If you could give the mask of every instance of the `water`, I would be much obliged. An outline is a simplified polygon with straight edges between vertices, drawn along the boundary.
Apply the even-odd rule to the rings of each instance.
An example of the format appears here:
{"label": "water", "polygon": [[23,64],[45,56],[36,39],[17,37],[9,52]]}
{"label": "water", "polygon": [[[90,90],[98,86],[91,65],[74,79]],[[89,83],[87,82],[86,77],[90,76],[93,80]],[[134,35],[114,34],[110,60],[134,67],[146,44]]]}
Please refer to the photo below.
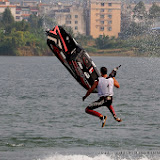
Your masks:
{"label": "water", "polygon": [[97,110],[108,116],[106,125],[102,130],[100,121],[95,117],[85,114],[85,108],[88,104],[97,99],[97,95],[93,94],[87,98],[85,102],[82,102],[82,97],[86,92],[73,78],[69,73],[55,57],[0,57],[0,148],[0,160],[92,160],[149,160],[153,159],[160,160],[160,100],[159,98],[160,88],[159,84],[160,80],[160,58],[140,58],[118,57],[92,57],[98,68],[102,66],[107,66],[109,73],[115,66],[122,65],[117,74],[117,79],[121,85],[120,89],[114,89],[115,95],[113,105],[118,116],[122,118],[123,122],[119,123],[114,120],[107,108],[104,107]]}

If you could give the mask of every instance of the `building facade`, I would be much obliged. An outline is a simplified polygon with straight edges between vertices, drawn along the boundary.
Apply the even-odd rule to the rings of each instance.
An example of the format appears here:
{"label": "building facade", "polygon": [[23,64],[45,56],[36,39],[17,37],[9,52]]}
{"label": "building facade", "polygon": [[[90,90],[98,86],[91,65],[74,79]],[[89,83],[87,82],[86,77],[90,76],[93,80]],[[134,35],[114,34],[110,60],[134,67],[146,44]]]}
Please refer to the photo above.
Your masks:
{"label": "building facade", "polygon": [[33,13],[33,15],[38,16],[39,12],[39,11],[38,7],[33,7],[35,6],[31,7],[33,6],[17,6],[16,9],[16,19],[14,20],[19,21],[24,20],[28,21],[28,20],[31,14],[32,15]]}
{"label": "building facade", "polygon": [[76,34],[80,33],[81,34],[86,35],[86,29],[85,14],[84,9],[82,5],[73,4],[69,4],[63,3],[65,4],[59,3],[55,3],[54,5],[50,5],[50,6],[43,4],[40,5],[40,12],[41,16],[45,15],[50,17],[55,20],[57,24],[62,26],[64,25],[72,28],[73,29],[73,33]]}
{"label": "building facade", "polygon": [[35,1],[23,1],[22,0],[21,5],[10,5],[10,2],[7,0],[0,0],[0,13],[3,13],[6,7],[9,7],[16,21],[26,20],[27,21],[30,15],[33,14],[37,16],[39,15],[43,17],[48,16],[55,21],[59,25],[63,25],[68,26],[72,28],[74,33],[77,34],[79,33],[85,35],[90,35],[94,38],[96,38],[100,36],[100,35],[113,36],[117,37],[120,32],[121,18],[121,3],[117,0],[83,0],[83,3],[74,3],[70,4],[64,3],[59,3],[45,4],[39,3],[39,4]]}
{"label": "building facade", "polygon": [[94,38],[96,38],[100,36],[100,35],[113,36],[118,37],[119,32],[120,34],[121,18],[121,2],[119,1],[98,0],[90,0],[90,35]]}
{"label": "building facade", "polygon": [[68,7],[62,12],[55,12],[56,22],[57,20],[58,25],[64,25],[72,28],[74,33],[77,34],[79,33],[82,34],[86,35],[86,28],[84,16],[84,10],[82,6],[72,5]]}
{"label": "building facade", "polygon": [[0,13],[3,13],[7,7],[9,8],[15,20],[16,21],[20,21],[25,20],[27,21],[30,15],[33,14],[37,16],[38,16],[39,12],[39,9],[37,5],[38,3],[35,1],[27,2],[29,1],[23,1],[22,3],[23,5],[16,4],[12,4],[7,0],[0,0]]}
{"label": "building facade", "polygon": [[25,0],[21,2],[21,6],[28,7],[26,6],[37,7],[38,3],[37,1],[25,1]]}

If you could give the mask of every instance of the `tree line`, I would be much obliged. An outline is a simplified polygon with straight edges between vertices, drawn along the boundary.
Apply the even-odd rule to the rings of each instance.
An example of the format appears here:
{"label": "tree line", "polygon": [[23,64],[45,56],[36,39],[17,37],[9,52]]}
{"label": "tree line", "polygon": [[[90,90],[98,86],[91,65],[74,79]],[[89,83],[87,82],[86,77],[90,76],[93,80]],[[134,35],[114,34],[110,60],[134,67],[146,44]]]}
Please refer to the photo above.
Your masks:
{"label": "tree line", "polygon": [[28,22],[27,22],[24,20],[18,22],[14,21],[14,17],[13,17],[9,8],[6,8],[4,12],[0,15],[0,55],[20,55],[20,54],[18,49],[23,49],[21,48],[26,47],[26,49],[32,49],[30,50],[34,51],[34,55],[40,55],[45,52],[47,48],[46,46],[45,35],[42,27],[43,25],[43,19],[34,15],[31,15],[28,20]]}
{"label": "tree line", "polygon": [[[96,47],[100,49],[115,48],[128,48],[132,50],[138,55],[147,55],[160,56],[160,31],[152,29],[155,24],[160,21],[160,7],[154,3],[151,7],[147,13],[145,6],[145,5],[141,0],[140,2],[136,4],[134,8],[132,10],[131,6],[128,6],[128,12],[124,13],[122,11],[121,22],[121,32],[118,38],[113,37],[109,37],[105,35],[99,37],[95,40],[96,44]],[[133,13],[132,17],[128,18],[131,13]]]}
{"label": "tree line", "polygon": [[[62,26],[78,41],[78,43],[82,46],[89,52],[95,53],[98,49],[105,49],[126,48],[134,51],[137,55],[141,55],[145,54],[159,56],[160,47],[160,43],[159,39],[160,37],[160,33],[156,31],[154,33],[151,29],[153,25],[160,17],[160,7],[154,3],[147,14],[145,6],[143,2],[139,2],[132,10],[128,9],[133,13],[133,17],[128,20],[125,14],[122,13],[121,33],[118,38],[110,37],[106,35],[102,35],[95,39],[90,36],[86,36],[79,34],[74,34],[71,27]],[[24,50],[30,49],[33,55],[50,55],[50,52],[46,43],[46,37],[45,32],[43,29],[44,22],[44,18],[39,16],[34,15],[30,15],[28,21],[23,20],[19,22],[14,21],[14,19],[11,13],[9,8],[5,8],[7,9],[0,15],[0,55],[20,55],[24,48]],[[46,21],[50,18],[46,16]],[[52,24],[51,20],[47,21]]]}

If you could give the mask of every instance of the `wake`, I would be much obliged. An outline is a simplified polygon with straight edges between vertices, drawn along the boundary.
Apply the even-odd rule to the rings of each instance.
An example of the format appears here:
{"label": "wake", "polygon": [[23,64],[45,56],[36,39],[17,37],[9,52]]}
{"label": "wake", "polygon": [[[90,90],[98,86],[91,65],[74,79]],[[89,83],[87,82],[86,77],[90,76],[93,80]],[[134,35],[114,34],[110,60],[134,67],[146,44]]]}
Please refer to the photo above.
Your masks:
{"label": "wake", "polygon": [[114,157],[115,156],[109,156],[104,154],[98,155],[94,157],[89,156],[85,155],[65,155],[58,154],[48,157],[40,159],[36,159],[39,160],[160,160],[160,157],[155,157],[157,158],[153,157],[154,158],[150,157],[149,158],[144,155],[144,156],[138,158],[136,157],[126,157],[128,158],[123,157],[123,158],[119,156],[118,158],[118,156]]}

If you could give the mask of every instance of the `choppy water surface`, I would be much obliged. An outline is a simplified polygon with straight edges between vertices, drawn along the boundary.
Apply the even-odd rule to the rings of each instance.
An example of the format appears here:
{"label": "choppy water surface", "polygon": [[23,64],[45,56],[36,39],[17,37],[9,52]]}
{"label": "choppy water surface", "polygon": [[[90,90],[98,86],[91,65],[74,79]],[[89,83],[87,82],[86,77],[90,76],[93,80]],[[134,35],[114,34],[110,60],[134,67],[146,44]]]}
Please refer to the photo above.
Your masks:
{"label": "choppy water surface", "polygon": [[97,95],[93,94],[84,102],[82,102],[82,97],[86,92],[73,78],[69,73],[55,57],[0,57],[0,160],[7,160],[74,160],[102,160],[139,159],[143,160],[160,159],[160,101],[159,97],[160,93],[160,58],[139,58],[117,57],[92,57],[98,68],[102,66],[106,66],[110,72],[115,66],[122,65],[117,74],[117,79],[121,85],[121,89],[114,89],[115,95],[113,105],[116,111],[117,115],[123,119],[123,123],[116,123],[107,108],[100,108],[99,111],[108,116],[106,126],[102,130],[100,121],[95,117],[85,114],[85,108],[88,104],[97,99]]}

